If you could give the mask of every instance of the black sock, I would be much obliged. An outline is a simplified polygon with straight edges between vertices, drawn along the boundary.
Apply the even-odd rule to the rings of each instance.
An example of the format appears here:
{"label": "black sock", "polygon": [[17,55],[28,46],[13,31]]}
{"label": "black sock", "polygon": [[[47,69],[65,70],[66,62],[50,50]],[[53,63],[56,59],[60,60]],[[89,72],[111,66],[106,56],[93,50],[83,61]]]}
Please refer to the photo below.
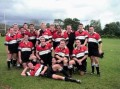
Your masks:
{"label": "black sock", "polygon": [[16,62],[18,61],[14,60],[13,61],[13,66],[16,66]]}
{"label": "black sock", "polygon": [[11,61],[7,61],[7,65],[9,69],[10,67],[10,65]]}
{"label": "black sock", "polygon": [[100,74],[99,69],[99,67],[96,67],[97,74]]}
{"label": "black sock", "polygon": [[70,78],[66,77],[65,76],[65,81],[76,82],[78,81],[75,79]]}
{"label": "black sock", "polygon": [[90,66],[92,67],[92,73],[94,73],[94,66]]}
{"label": "black sock", "polygon": [[62,75],[65,75],[66,77],[70,77],[69,76],[65,70],[63,68],[60,72],[64,74]]}
{"label": "black sock", "polygon": [[85,63],[85,72],[87,72],[87,60]]}
{"label": "black sock", "polygon": [[69,73],[72,77],[73,68],[71,68],[69,69]]}
{"label": "black sock", "polygon": [[66,72],[68,69],[68,67],[67,66],[63,66],[63,68]]}
{"label": "black sock", "polygon": [[11,62],[12,65],[13,63],[13,59],[12,58],[10,62]]}

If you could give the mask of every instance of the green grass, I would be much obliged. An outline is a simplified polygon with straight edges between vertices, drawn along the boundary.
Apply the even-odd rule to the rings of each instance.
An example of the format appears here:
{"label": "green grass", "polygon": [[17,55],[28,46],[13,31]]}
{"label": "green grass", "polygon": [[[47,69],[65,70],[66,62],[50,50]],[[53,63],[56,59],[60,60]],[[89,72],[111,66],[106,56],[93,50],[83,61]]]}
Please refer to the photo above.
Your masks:
{"label": "green grass", "polygon": [[105,55],[104,59],[100,59],[100,63],[101,77],[99,77],[95,75],[90,75],[91,70],[90,65],[90,61],[88,57],[88,72],[85,76],[81,76],[77,74],[76,74],[72,77],[83,80],[82,81],[82,84],[77,84],[69,82],[62,81],[49,79],[48,78],[38,77],[24,77],[20,76],[22,69],[12,68],[11,70],[7,70],[6,61],[6,57],[5,48],[3,44],[4,40],[4,38],[0,38],[0,89],[120,89],[120,40],[118,39],[103,39],[103,49],[105,53]]}

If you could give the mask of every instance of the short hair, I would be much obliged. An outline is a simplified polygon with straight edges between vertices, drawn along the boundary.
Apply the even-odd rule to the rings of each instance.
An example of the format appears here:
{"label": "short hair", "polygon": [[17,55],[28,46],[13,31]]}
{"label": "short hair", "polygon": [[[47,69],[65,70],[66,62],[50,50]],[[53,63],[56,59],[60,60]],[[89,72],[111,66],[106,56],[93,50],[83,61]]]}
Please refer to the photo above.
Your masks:
{"label": "short hair", "polygon": [[60,40],[60,42],[64,41],[65,43],[66,41],[64,38]]}
{"label": "short hair", "polygon": [[83,26],[83,24],[82,23],[78,24]]}
{"label": "short hair", "polygon": [[29,26],[34,26],[34,24],[29,24]]}
{"label": "short hair", "polygon": [[40,38],[38,39],[44,38],[45,40],[45,37],[44,36],[40,36]]}
{"label": "short hair", "polygon": [[75,39],[75,41],[80,41],[80,43],[81,43],[80,39]]}
{"label": "short hair", "polygon": [[92,27],[95,28],[93,27],[95,26],[91,25],[88,27]]}
{"label": "short hair", "polygon": [[21,30],[23,27],[20,27]]}

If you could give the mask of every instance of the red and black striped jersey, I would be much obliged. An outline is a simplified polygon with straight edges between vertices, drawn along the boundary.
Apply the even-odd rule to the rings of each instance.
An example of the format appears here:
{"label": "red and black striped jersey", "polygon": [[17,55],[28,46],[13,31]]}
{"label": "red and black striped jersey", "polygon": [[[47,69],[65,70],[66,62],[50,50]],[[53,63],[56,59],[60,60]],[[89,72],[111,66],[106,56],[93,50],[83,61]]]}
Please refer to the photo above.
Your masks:
{"label": "red and black striped jersey", "polygon": [[18,34],[10,35],[12,34],[7,34],[5,38],[5,45],[9,45],[7,46],[17,44],[17,38],[18,40],[17,35]]}
{"label": "red and black striped jersey", "polygon": [[78,50],[77,46],[73,51],[72,55],[73,59],[74,57],[78,59],[80,59],[84,57],[86,55],[88,55],[88,50],[86,46],[81,45],[81,46]]}
{"label": "red and black striped jersey", "polygon": [[26,75],[29,76],[39,76],[42,71],[43,71],[44,67],[44,65],[40,64],[36,64],[34,68],[35,69],[33,69],[28,72],[26,72]]}
{"label": "red and black striped jersey", "polygon": [[38,41],[41,36],[45,37],[46,40],[52,39],[52,35],[49,29],[44,30],[46,31],[40,30],[40,33],[38,37],[37,38]]}
{"label": "red and black striped jersey", "polygon": [[54,33],[53,36],[53,41],[56,42],[60,42],[61,38],[62,39],[68,40],[68,35],[66,31],[60,33],[56,32]]}
{"label": "red and black striped jersey", "polygon": [[88,32],[84,30],[82,32],[78,31],[75,32],[75,39],[79,39],[81,42],[81,44],[84,44],[86,38],[87,40],[88,36]]}
{"label": "red and black striped jersey", "polygon": [[94,32],[93,34],[88,34],[88,47],[97,48],[98,48],[98,43],[99,45],[102,41],[100,35],[98,33]]}
{"label": "red and black striped jersey", "polygon": [[57,55],[61,57],[69,57],[69,49],[66,47],[62,48],[58,46],[55,48],[55,55]]}
{"label": "red and black striped jersey", "polygon": [[37,46],[36,47],[36,51],[38,51],[40,56],[41,56],[51,53],[51,52],[53,48],[51,44],[49,43],[45,43],[47,44],[43,47],[42,48],[41,44]]}
{"label": "red and black striped jersey", "polygon": [[27,42],[21,41],[19,44],[19,48],[18,46],[19,51],[24,52],[30,52],[34,50],[34,46],[33,46],[32,42],[28,41]]}

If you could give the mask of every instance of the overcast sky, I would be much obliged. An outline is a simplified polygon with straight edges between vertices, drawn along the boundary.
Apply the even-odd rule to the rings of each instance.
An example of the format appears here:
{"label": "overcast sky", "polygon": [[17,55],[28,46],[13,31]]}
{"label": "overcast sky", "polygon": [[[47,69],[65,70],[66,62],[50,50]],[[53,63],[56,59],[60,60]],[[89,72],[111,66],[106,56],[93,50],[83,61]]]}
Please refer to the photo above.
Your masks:
{"label": "overcast sky", "polygon": [[53,22],[54,19],[75,18],[77,18],[85,25],[89,23],[89,21],[93,19],[96,20],[100,19],[102,26],[103,26],[107,23],[115,21],[120,21],[120,4],[119,0],[0,0],[0,22],[2,22],[4,18],[3,19],[4,14],[3,14],[5,11],[6,18],[6,22],[9,23],[21,23],[29,21],[31,19],[36,19],[43,22],[43,21],[48,22]]}

